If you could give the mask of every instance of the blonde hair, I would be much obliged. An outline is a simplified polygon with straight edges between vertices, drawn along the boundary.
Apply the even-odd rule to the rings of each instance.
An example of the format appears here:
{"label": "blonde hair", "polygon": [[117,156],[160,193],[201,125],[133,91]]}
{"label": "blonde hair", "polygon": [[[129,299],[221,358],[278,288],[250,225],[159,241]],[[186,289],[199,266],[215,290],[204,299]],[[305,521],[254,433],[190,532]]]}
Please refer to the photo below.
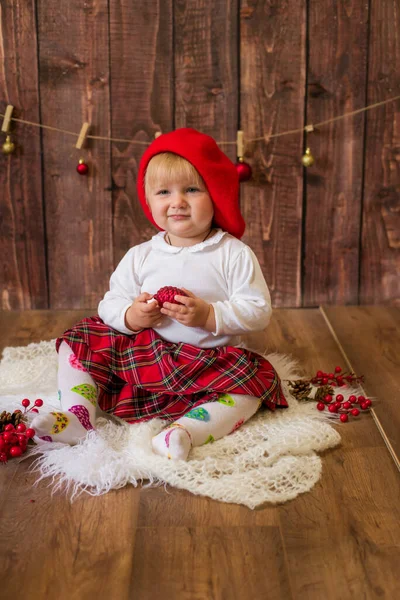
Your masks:
{"label": "blonde hair", "polygon": [[149,162],[144,177],[144,184],[146,201],[151,190],[158,185],[178,181],[186,181],[191,184],[206,188],[205,182],[195,168],[190,162],[178,155],[169,152],[166,152],[155,155]]}

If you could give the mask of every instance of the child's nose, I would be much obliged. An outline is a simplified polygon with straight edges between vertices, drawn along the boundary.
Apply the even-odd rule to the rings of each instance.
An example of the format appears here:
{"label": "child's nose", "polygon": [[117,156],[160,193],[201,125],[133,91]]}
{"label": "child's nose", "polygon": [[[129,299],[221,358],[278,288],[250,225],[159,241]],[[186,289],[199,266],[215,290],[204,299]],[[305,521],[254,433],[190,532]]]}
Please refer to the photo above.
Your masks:
{"label": "child's nose", "polygon": [[175,206],[182,206],[186,204],[186,199],[184,194],[179,192],[178,192],[174,194],[171,199],[172,201],[172,205]]}

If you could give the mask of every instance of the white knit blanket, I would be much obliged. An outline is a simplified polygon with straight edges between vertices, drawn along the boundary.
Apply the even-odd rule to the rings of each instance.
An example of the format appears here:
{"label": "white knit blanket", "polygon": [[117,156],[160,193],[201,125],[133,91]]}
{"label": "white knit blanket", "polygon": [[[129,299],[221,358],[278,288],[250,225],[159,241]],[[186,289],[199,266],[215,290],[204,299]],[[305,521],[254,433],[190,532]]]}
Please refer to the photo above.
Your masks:
{"label": "white knit blanket", "polygon": [[[57,443],[42,443],[25,455],[34,453],[38,455],[32,467],[39,473],[37,482],[50,476],[53,490],[65,490],[70,496],[71,501],[82,492],[99,495],[128,484],[136,486],[146,479],[145,485],[159,485],[163,483],[224,502],[242,504],[252,509],[266,502],[279,503],[295,498],[299,494],[309,491],[321,477],[322,463],[317,453],[336,446],[340,441],[340,434],[329,424],[330,414],[317,412],[314,402],[303,403],[295,401],[284,382],[284,391],[289,403],[289,408],[272,411],[261,411],[240,429],[218,441],[193,449],[190,453],[188,461],[174,461],[154,454],[151,449],[151,438],[166,425],[159,419],[133,425],[102,415],[97,418],[96,431],[89,432],[80,444],[72,447]],[[0,410],[21,408],[21,400],[27,396],[32,401],[40,396],[45,402],[40,411],[60,410],[57,394],[57,356],[53,339],[23,347],[5,348],[0,365]],[[266,358],[271,362],[283,380],[295,379],[299,374],[296,362],[282,355],[266,354]],[[347,396],[355,390],[344,390],[343,395]]]}

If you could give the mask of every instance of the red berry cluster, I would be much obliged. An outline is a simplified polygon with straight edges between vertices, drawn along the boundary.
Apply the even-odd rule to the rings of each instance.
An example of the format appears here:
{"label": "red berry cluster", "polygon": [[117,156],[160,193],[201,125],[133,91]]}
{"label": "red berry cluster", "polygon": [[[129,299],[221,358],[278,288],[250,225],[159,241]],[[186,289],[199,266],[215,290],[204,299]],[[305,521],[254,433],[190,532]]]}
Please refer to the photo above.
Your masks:
{"label": "red berry cluster", "polygon": [[329,385],[333,387],[339,387],[346,386],[348,383],[353,385],[364,381],[364,376],[357,376],[352,372],[344,372],[340,366],[336,366],[334,372],[328,373],[321,371],[322,370],[317,371],[316,375],[311,379],[311,383],[315,385]]}
{"label": "red berry cluster", "polygon": [[165,302],[176,304],[182,304],[175,300],[175,295],[187,296],[187,294],[182,290],[176,287],[172,286],[166,286],[159,289],[158,291],[154,296],[160,307],[161,308]]}
{"label": "red berry cluster", "polygon": [[[0,463],[7,463],[8,458],[19,457],[26,452],[29,439],[33,438],[35,434],[35,430],[32,428],[27,428],[24,423],[20,422],[16,427],[12,424],[7,424],[5,427],[4,432],[0,433]],[[24,415],[28,412],[38,412],[37,407],[41,407],[44,401],[40,399],[36,399],[33,407],[28,410],[26,410],[30,403],[30,399],[24,399],[21,403],[24,408]],[[22,411],[14,411],[18,413]]]}
{"label": "red berry cluster", "polygon": [[[357,418],[361,411],[353,405],[358,405],[364,411],[369,409],[372,404],[371,400],[362,395],[358,396],[352,395],[345,402],[343,394],[336,394],[334,398],[331,394],[326,394],[321,402],[318,402],[316,407],[319,411],[323,411],[327,407],[330,413],[339,414],[340,422],[347,422],[350,415]],[[315,376],[311,381],[314,385],[325,385],[341,387],[346,386],[346,384],[354,384],[364,380],[364,376],[357,376],[353,373],[343,373],[341,366],[335,366],[335,373],[326,373],[322,371],[318,371]]]}
{"label": "red berry cluster", "polygon": [[332,395],[328,394],[324,396],[324,397],[322,402],[318,402],[316,407],[319,411],[323,411],[327,405],[327,407],[330,413],[340,413],[340,422],[347,422],[350,414],[355,417],[360,415],[360,410],[352,405],[357,404],[363,411],[368,410],[372,404],[371,400],[366,398],[362,395],[357,397],[354,395],[350,395],[347,401],[344,401],[344,398],[342,394],[337,394],[334,399]]}

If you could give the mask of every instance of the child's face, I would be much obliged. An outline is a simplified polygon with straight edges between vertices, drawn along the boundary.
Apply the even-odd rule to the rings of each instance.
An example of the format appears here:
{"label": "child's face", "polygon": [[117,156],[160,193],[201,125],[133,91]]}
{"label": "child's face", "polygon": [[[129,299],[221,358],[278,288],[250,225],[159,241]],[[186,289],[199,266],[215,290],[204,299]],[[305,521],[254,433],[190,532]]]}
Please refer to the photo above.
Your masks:
{"label": "child's face", "polygon": [[159,227],[178,238],[191,239],[208,231],[211,227],[214,211],[213,204],[205,185],[189,181],[159,181],[157,185],[149,190],[147,199],[154,220]]}

